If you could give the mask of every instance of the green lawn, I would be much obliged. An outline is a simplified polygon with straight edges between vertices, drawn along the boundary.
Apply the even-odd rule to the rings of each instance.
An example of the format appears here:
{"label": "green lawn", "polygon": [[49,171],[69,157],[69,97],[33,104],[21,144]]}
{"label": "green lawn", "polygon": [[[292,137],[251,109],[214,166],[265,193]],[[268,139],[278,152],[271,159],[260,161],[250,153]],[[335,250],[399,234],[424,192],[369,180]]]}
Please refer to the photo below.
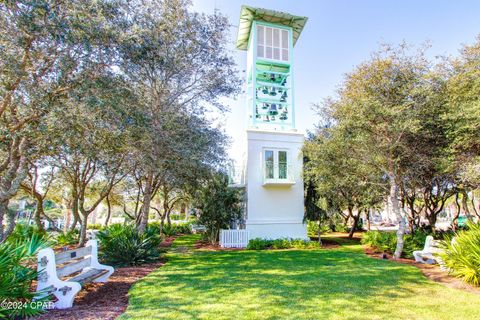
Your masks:
{"label": "green lawn", "polygon": [[[480,296],[440,285],[426,279],[417,268],[388,261],[373,259],[364,255],[360,246],[347,243],[342,247],[337,249],[267,251],[189,252],[173,252],[169,254],[167,263],[135,285],[130,291],[130,301],[128,309],[121,319],[335,319],[480,319]],[[190,245],[194,243],[195,235],[178,240],[177,244]]]}

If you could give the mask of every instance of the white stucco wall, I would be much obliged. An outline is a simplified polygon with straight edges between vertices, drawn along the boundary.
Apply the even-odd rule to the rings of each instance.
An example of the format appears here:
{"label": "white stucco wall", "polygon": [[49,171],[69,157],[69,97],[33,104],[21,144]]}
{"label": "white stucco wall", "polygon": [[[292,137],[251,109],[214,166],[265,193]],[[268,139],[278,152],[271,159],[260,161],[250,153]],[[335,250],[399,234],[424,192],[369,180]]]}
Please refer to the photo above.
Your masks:
{"label": "white stucco wall", "polygon": [[[280,238],[300,238],[307,239],[306,226],[303,222],[304,208],[304,195],[302,171],[303,161],[301,150],[304,139],[304,134],[296,132],[287,132],[263,131],[252,129],[247,131],[248,150],[247,155],[247,216],[246,227],[250,234],[250,239],[258,237],[271,239]],[[287,150],[289,167],[295,182],[291,185],[274,185],[264,186],[263,153],[264,149],[272,149]]]}

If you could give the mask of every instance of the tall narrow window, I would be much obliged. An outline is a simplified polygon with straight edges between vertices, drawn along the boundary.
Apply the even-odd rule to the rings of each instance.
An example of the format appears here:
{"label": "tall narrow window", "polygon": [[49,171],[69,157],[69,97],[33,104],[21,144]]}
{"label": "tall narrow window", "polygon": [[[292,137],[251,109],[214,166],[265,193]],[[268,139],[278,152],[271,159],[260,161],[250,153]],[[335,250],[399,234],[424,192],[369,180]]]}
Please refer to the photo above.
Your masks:
{"label": "tall narrow window", "polygon": [[264,35],[264,29],[266,29],[262,26],[258,26],[257,29],[257,56],[262,58],[265,56],[264,53],[265,44]]}
{"label": "tall narrow window", "polygon": [[275,60],[284,61],[289,61],[289,32],[290,31],[273,27],[268,27],[260,25],[257,25],[257,57]]}
{"label": "tall narrow window", "polygon": [[279,169],[278,178],[281,179],[287,179],[287,152],[285,151],[279,151],[278,154],[278,171]]}
{"label": "tall narrow window", "polygon": [[274,152],[271,150],[266,150],[265,153],[265,177],[268,179],[274,179]]}
{"label": "tall narrow window", "polygon": [[289,179],[288,164],[288,151],[284,150],[264,150],[264,179],[276,179],[280,180],[281,179],[285,180]]}
{"label": "tall narrow window", "polygon": [[288,61],[289,59],[288,50],[289,46],[288,35],[288,31],[286,30],[282,30],[282,60],[284,61]]}

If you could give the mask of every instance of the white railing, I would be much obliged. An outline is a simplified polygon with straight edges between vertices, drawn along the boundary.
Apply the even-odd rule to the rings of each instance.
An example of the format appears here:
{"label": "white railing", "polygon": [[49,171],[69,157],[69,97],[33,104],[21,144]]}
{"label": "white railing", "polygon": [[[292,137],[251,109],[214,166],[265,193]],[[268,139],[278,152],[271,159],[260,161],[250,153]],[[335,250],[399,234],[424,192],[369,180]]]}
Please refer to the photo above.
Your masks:
{"label": "white railing", "polygon": [[245,182],[245,167],[243,166],[234,166],[232,165],[228,167],[228,171],[229,185],[232,186],[244,186]]}
{"label": "white railing", "polygon": [[249,232],[245,229],[239,229],[235,230],[221,230],[220,233],[220,246],[224,248],[244,248],[248,245],[249,237]]}

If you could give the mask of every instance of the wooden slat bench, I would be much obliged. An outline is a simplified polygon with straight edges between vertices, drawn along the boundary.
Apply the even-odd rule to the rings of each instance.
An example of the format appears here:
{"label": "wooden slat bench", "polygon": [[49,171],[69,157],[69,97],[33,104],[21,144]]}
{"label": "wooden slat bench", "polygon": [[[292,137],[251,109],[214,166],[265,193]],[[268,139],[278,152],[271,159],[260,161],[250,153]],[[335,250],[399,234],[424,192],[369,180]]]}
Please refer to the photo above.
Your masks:
{"label": "wooden slat bench", "polygon": [[58,299],[55,303],[55,308],[62,309],[72,307],[75,296],[80,291],[83,284],[91,282],[107,282],[110,276],[114,271],[114,267],[103,265],[98,262],[98,247],[97,240],[89,240],[85,247],[66,251],[55,254],[51,248],[42,249],[38,255],[38,271],[37,292],[40,292],[40,296],[53,294]]}

